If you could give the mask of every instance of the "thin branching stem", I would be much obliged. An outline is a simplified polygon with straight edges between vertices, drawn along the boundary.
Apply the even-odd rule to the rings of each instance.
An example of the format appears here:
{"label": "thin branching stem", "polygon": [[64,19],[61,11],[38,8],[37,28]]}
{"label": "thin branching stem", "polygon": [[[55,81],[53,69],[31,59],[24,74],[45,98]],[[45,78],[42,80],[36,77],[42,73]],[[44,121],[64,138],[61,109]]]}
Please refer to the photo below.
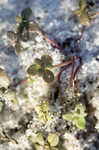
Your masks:
{"label": "thin branching stem", "polygon": [[[69,60],[60,64],[54,65],[53,68],[66,66],[72,63],[72,59]],[[74,57],[74,60],[77,60],[78,58],[79,57]]]}

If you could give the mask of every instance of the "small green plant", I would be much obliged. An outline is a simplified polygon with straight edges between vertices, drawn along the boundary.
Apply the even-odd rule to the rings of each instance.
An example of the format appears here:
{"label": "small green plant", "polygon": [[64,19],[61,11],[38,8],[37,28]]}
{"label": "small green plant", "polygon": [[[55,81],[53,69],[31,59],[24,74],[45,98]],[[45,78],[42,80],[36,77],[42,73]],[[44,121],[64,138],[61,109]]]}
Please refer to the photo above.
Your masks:
{"label": "small green plant", "polygon": [[49,120],[51,119],[51,117],[49,113],[50,109],[49,103],[50,102],[46,101],[45,102],[44,101],[42,105],[35,106],[37,107],[35,108],[38,115],[39,115],[40,121],[44,123]]}
{"label": "small green plant", "polygon": [[43,134],[40,132],[39,132],[34,136],[29,136],[29,140],[34,144],[36,150],[41,150],[39,149],[46,150],[59,150],[57,147],[57,146],[59,142],[59,138],[57,134],[55,133],[50,133],[47,138],[47,139],[44,140]]}
{"label": "small green plant", "polygon": [[74,14],[78,16],[81,24],[88,26],[90,25],[90,22],[94,16],[94,15],[89,12],[87,8],[87,1],[85,0],[79,0],[79,9],[78,9],[72,12],[74,13]]}
{"label": "small green plant", "polygon": [[27,41],[29,40],[29,35],[30,21],[29,20],[32,14],[32,12],[31,8],[26,8],[22,10],[21,15],[22,16],[16,16],[15,19],[18,25],[17,24],[17,28],[15,32],[13,31],[8,31],[7,33],[7,37],[15,43],[15,53],[18,54],[19,54],[19,53],[22,49],[22,47],[20,41],[20,40]]}
{"label": "small green plant", "polygon": [[54,76],[53,73],[47,68],[51,68],[52,66],[52,58],[48,55],[43,55],[41,58],[41,59],[36,58],[35,60],[35,64],[31,65],[27,70],[27,73],[30,75],[37,75],[42,76],[45,81],[49,83],[53,81],[54,80]]}
{"label": "small green plant", "polygon": [[54,145],[54,147],[57,146],[58,142],[59,144],[59,139],[58,135],[54,133],[50,133],[48,136],[47,141],[48,139],[48,142],[52,148]]}
{"label": "small green plant", "polygon": [[66,121],[70,121],[80,129],[84,129],[86,125],[86,119],[85,118],[87,114],[85,113],[85,109],[86,110],[84,105],[78,104],[73,112],[68,113],[63,115],[63,119],[68,120]]}
{"label": "small green plant", "polygon": [[23,11],[21,13],[21,17],[17,17],[15,18],[18,24],[19,24],[17,30],[18,35],[22,40],[27,41],[29,37],[28,38],[29,34],[29,20],[32,14],[32,12],[31,8],[27,8],[23,9]]}

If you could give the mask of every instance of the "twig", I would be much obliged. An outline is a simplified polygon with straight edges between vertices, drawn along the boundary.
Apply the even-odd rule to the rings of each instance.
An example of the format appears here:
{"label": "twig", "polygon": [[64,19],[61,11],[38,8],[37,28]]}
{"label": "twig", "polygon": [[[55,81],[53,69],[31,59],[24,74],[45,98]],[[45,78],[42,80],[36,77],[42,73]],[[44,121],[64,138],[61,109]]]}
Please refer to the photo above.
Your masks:
{"label": "twig", "polygon": [[73,75],[73,80],[74,80],[76,75],[79,71],[82,65],[81,60],[81,58],[79,58],[80,60],[80,62]]}
{"label": "twig", "polygon": [[[54,65],[53,68],[66,66],[72,63],[72,59],[70,60],[60,64]],[[75,57],[74,56],[74,60],[77,60],[79,58]]]}
{"label": "twig", "polygon": [[73,76],[74,72],[74,60],[75,60],[73,55],[72,62],[72,70],[70,80],[70,84],[72,85]]}
{"label": "twig", "polygon": [[61,82],[60,79],[62,72],[66,70],[71,64],[71,63],[67,65],[59,72],[58,77],[58,82],[60,83]]}

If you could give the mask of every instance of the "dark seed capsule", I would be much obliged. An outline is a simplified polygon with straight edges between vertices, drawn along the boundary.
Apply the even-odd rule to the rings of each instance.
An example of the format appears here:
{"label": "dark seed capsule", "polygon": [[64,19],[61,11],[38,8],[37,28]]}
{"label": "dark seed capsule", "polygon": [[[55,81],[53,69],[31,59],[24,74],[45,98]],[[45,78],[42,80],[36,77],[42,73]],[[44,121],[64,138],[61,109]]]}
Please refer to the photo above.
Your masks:
{"label": "dark seed capsule", "polygon": [[42,63],[42,67],[51,67],[52,65],[52,61],[53,63],[51,56],[47,55],[43,55],[41,58]]}
{"label": "dark seed capsule", "polygon": [[47,82],[49,83],[53,81],[54,79],[54,74],[49,70],[45,70],[43,74],[43,79]]}
{"label": "dark seed capsule", "polygon": [[36,57],[35,62],[36,63],[39,65],[41,65],[42,62],[41,61],[38,57],[37,59]]}
{"label": "dark seed capsule", "polygon": [[22,19],[25,20],[29,20],[30,16],[32,15],[32,11],[31,8],[25,8],[21,13]]}
{"label": "dark seed capsule", "polygon": [[17,39],[17,34],[12,31],[8,31],[7,33],[7,37],[11,40],[13,41]]}
{"label": "dark seed capsule", "polygon": [[38,69],[39,69],[37,64],[35,64],[31,65],[27,70],[27,73],[30,75],[36,75],[38,73]]}

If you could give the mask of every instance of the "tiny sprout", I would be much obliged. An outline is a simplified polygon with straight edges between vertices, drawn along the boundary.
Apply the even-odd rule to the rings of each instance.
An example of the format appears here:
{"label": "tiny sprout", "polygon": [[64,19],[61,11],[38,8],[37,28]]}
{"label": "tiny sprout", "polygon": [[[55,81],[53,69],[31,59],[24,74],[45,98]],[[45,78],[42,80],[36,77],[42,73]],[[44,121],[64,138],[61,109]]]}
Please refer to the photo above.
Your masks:
{"label": "tiny sprout", "polygon": [[85,0],[79,0],[79,9],[78,9],[72,12],[77,16],[78,16],[81,24],[88,26],[90,25],[90,22],[94,16],[94,15],[88,12],[87,7],[87,1]]}
{"label": "tiny sprout", "polygon": [[46,68],[52,67],[52,58],[48,55],[43,55],[41,58],[41,59],[36,58],[35,60],[35,64],[31,65],[27,70],[27,73],[30,75],[37,75],[42,76],[45,81],[49,83],[53,81],[54,80],[54,76],[52,72],[48,69]]}
{"label": "tiny sprout", "polygon": [[57,146],[59,142],[59,138],[57,134],[53,133],[51,133],[49,134],[47,140],[48,138],[48,144],[49,142],[50,146]]}
{"label": "tiny sprout", "polygon": [[33,137],[32,134],[30,137],[29,135],[29,140],[33,143],[36,150],[60,150],[55,146],[57,146],[59,142],[59,138],[57,134],[53,133],[50,133],[47,138],[47,140],[44,140],[43,133],[41,132],[36,133]]}
{"label": "tiny sprout", "polygon": [[84,129],[86,125],[86,123],[85,116],[88,114],[85,113],[85,109],[86,110],[84,105],[80,105],[78,104],[73,112],[69,113],[63,115],[63,119],[69,121],[70,121],[74,124],[80,129]]}
{"label": "tiny sprout", "polygon": [[39,115],[40,121],[44,123],[45,122],[51,119],[49,112],[50,111],[50,107],[48,101],[46,101],[41,105],[35,107],[37,108],[35,108],[38,115]]}

